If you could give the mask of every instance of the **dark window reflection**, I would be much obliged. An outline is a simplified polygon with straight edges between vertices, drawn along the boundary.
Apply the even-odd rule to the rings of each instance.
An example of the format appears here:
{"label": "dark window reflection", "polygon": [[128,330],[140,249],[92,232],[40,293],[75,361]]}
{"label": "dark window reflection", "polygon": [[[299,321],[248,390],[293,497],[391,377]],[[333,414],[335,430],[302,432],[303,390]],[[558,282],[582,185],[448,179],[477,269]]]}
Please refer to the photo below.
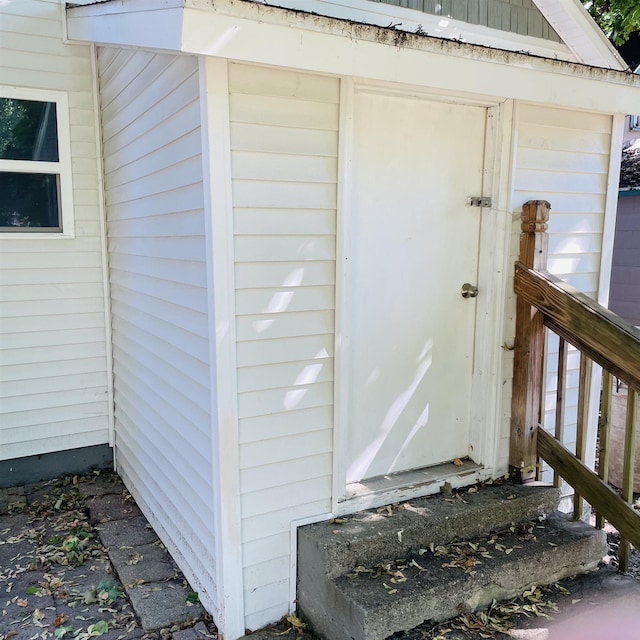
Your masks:
{"label": "dark window reflection", "polygon": [[24,228],[50,230],[54,228],[60,228],[58,175],[48,174],[35,174],[11,172],[0,172],[0,227],[9,227],[19,230]]}
{"label": "dark window reflection", "polygon": [[57,135],[56,108],[55,103],[7,98],[0,98],[0,159],[42,161],[56,162],[59,160]]}

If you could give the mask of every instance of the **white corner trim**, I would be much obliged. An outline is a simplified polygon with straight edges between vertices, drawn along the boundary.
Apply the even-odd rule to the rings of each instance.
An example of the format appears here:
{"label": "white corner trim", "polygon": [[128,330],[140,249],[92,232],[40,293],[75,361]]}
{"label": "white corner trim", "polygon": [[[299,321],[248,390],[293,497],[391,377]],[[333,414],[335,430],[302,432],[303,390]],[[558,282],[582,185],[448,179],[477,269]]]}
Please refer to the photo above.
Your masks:
{"label": "white corner trim", "polygon": [[597,301],[604,306],[608,306],[610,290],[610,284],[612,269],[613,252],[619,193],[619,184],[624,134],[625,114],[617,114],[612,119],[612,123],[608,179],[605,207],[602,240],[600,270]]}
{"label": "white corner trim", "polygon": [[98,188],[98,211],[100,227],[101,260],[103,283],[106,355],[108,418],[108,430],[109,444],[114,450],[114,468],[116,464],[115,447],[115,418],[112,335],[110,295],[109,262],[106,223],[106,212],[103,161],[103,150],[101,130],[101,118],[99,94],[97,55],[97,47],[92,44],[90,49],[95,137],[96,151],[96,164]]}
{"label": "white corner trim", "polygon": [[59,0],[59,6],[60,18],[62,30],[62,40],[65,44],[69,43],[67,30],[66,11],[66,4],[67,4],[66,0]]}
{"label": "white corner trim", "polygon": [[479,298],[476,313],[476,336],[485,336],[484,340],[476,340],[474,355],[472,422],[479,427],[471,430],[476,448],[474,460],[484,466],[485,470],[492,474],[496,472],[501,437],[502,381],[503,358],[500,347],[504,330],[505,283],[510,281],[504,267],[509,251],[511,232],[511,221],[503,213],[508,205],[511,174],[511,137],[513,114],[513,100],[509,100],[487,109],[487,125],[485,143],[483,194],[491,196],[494,205],[490,208],[481,209],[480,251],[478,261],[478,286],[486,293]]}
{"label": "white corner trim", "polygon": [[336,224],[336,261],[335,265],[336,279],[335,300],[334,393],[333,436],[333,466],[332,509],[337,512],[339,503],[345,500],[346,480],[346,460],[347,430],[348,382],[349,328],[346,297],[347,291],[348,264],[346,258],[349,253],[350,236],[347,222],[349,209],[351,177],[353,133],[353,111],[354,83],[352,78],[342,78],[340,86],[338,173]]}
{"label": "white corner trim", "polygon": [[235,640],[244,636],[244,592],[242,559],[237,396],[234,264],[231,181],[228,70],[227,60],[201,57],[199,61],[206,241],[209,320],[209,340],[212,447],[212,472],[216,546],[216,582],[221,620],[217,622],[226,640]]}

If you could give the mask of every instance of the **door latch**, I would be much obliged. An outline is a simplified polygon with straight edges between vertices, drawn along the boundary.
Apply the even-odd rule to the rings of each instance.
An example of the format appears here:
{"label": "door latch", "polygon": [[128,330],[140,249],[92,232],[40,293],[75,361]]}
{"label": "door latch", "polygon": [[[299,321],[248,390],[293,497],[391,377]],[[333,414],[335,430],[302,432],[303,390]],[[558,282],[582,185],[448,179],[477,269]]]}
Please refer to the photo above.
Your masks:
{"label": "door latch", "polygon": [[492,207],[492,197],[471,196],[467,198],[467,205],[473,207]]}
{"label": "door latch", "polygon": [[474,298],[478,296],[478,288],[470,283],[464,283],[461,288],[461,294],[463,298]]}

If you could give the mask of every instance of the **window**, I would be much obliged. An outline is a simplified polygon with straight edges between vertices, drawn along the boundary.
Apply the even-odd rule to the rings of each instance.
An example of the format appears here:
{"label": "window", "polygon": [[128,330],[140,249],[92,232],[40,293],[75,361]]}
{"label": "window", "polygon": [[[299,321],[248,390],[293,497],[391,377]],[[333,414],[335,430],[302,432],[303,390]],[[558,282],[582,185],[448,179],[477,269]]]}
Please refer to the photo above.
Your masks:
{"label": "window", "polygon": [[631,115],[630,118],[630,130],[640,130],[640,116],[636,115]]}
{"label": "window", "polygon": [[25,234],[30,238],[35,234],[54,234],[67,237],[73,235],[70,148],[66,95],[60,93],[19,90],[10,92],[0,88],[0,233]]}

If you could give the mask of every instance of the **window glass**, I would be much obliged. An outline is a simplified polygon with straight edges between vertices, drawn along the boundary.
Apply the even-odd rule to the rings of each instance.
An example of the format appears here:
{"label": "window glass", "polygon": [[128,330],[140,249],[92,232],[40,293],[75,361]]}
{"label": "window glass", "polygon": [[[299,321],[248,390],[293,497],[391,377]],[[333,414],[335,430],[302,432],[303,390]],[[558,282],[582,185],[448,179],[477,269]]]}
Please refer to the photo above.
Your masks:
{"label": "window glass", "polygon": [[24,173],[0,171],[0,227],[5,227],[5,231],[13,229],[23,231],[27,228],[34,231],[40,230],[47,231],[60,228],[59,203],[59,177],[54,174]]}
{"label": "window glass", "polygon": [[55,162],[59,161],[58,150],[58,140],[56,118],[56,103],[8,98],[0,98],[0,159]]}

